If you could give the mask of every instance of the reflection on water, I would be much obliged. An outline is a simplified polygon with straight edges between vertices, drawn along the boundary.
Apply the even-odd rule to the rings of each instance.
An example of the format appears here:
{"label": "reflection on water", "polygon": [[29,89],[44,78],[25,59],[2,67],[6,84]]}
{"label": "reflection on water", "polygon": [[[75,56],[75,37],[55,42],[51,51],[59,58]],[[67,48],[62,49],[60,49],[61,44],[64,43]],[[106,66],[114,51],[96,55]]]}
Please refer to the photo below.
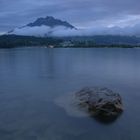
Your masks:
{"label": "reflection on water", "polygon": [[[140,85],[139,87],[140,79],[140,49],[71,49],[58,49],[36,48],[23,48],[21,49],[1,49],[0,52],[0,139],[3,140],[57,140],[78,140],[76,139],[85,140],[85,139],[92,140],[94,139],[99,140],[139,140],[140,135],[139,131],[140,127],[140,109],[139,111],[140,105],[139,101],[140,99]],[[66,94],[72,93],[86,86],[94,86],[107,87],[120,93],[123,98],[125,109],[124,113],[113,123],[107,125],[99,122],[89,117],[76,117],[67,113],[64,109],[58,106],[54,101],[58,98]]]}

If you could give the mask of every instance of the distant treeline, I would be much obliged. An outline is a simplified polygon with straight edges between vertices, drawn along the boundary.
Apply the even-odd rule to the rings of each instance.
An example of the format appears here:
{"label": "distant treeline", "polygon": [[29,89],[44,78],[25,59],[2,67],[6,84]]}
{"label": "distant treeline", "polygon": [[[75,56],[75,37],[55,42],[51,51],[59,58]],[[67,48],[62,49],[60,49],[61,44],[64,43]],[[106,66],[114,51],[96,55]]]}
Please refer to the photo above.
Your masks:
{"label": "distant treeline", "polygon": [[89,41],[94,42],[94,44],[99,45],[119,45],[117,44],[122,45],[120,44],[127,45],[140,45],[140,37],[133,36],[129,36],[113,35],[96,35],[92,36],[81,36],[67,37],[63,37],[63,40],[68,40],[66,41],[70,40],[76,42],[83,42],[84,39],[84,42]]}
{"label": "distant treeline", "polygon": [[9,48],[29,46],[43,46],[47,47],[64,48],[91,48],[104,47],[108,47],[116,48],[114,47],[121,48],[125,48],[140,47],[140,37],[130,36],[118,36],[108,35],[90,36],[85,36],[79,37],[81,36],[69,37],[39,37],[27,36],[9,35],[2,35],[4,36],[0,36],[0,48]]}
{"label": "distant treeline", "polygon": [[46,47],[50,45],[52,45],[56,46],[62,42],[62,40],[57,38],[53,38],[49,37],[45,38],[41,37],[25,36],[9,35],[2,35],[4,36],[0,36],[0,48],[11,48],[15,47],[30,46],[46,46]]}

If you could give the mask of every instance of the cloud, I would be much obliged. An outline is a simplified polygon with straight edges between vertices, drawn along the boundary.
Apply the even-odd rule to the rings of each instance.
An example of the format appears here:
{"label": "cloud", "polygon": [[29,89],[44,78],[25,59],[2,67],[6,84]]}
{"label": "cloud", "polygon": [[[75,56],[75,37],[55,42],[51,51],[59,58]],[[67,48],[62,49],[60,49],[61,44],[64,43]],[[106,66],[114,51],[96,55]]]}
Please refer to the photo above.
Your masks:
{"label": "cloud", "polygon": [[65,20],[76,26],[78,27],[76,28],[92,28],[96,27],[97,28],[101,28],[110,26],[118,26],[120,27],[133,26],[140,23],[140,12],[139,8],[140,2],[139,0],[119,0],[115,1],[111,0],[46,0],[39,0],[41,1],[35,0],[13,0],[15,1],[7,0],[0,0],[1,1],[0,8],[0,31],[2,32],[7,31],[16,27],[19,27],[25,25],[30,22],[34,21],[36,18],[41,17],[45,17],[48,15]]}
{"label": "cloud", "polygon": [[39,26],[35,27],[27,27],[29,26],[22,28],[17,28],[12,32],[8,34],[12,34],[21,35],[36,36],[44,36],[45,34],[48,35],[46,34],[50,32],[50,28],[48,26],[44,26],[38,27]]}
{"label": "cloud", "polygon": [[82,29],[77,29],[79,30],[73,29],[71,29],[64,26],[59,26],[52,28],[51,28],[48,26],[43,26],[31,27],[27,26],[22,28],[17,28],[12,32],[10,34],[22,35],[33,36],[43,36],[41,37],[48,36],[55,36],[59,37],[66,36],[84,36],[101,35],[132,35],[130,36],[135,35],[140,36],[140,24],[138,24],[134,26],[120,27],[115,26],[113,27],[105,27],[101,26],[97,28],[97,27]]}
{"label": "cloud", "polygon": [[27,26],[22,28],[17,28],[12,32],[7,34],[25,35],[32,36],[68,36],[81,35],[82,33],[82,31],[81,30],[71,29],[64,26],[59,26],[52,28],[48,27],[50,26],[46,26],[42,25],[44,26],[31,27]]}

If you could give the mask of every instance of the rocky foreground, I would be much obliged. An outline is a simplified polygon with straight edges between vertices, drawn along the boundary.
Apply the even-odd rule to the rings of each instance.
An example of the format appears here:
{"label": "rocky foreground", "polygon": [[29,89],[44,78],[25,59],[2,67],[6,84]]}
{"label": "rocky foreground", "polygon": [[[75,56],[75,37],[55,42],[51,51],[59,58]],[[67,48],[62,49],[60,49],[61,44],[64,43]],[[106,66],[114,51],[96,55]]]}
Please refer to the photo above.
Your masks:
{"label": "rocky foreground", "polygon": [[112,91],[112,90],[105,88],[95,88],[95,87],[90,88],[86,87],[88,88],[83,88],[83,89],[75,93],[78,102],[78,106],[79,106],[88,110],[88,113],[92,116],[94,116],[98,118],[99,119],[104,119],[111,120],[116,118],[122,113],[123,109],[122,99],[121,98],[119,94]]}

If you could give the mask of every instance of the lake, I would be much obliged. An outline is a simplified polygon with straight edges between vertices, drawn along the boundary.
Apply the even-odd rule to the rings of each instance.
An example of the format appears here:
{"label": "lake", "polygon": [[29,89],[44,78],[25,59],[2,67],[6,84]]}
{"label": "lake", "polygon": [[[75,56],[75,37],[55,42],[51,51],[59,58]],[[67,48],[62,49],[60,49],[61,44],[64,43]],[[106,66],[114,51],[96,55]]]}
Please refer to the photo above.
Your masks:
{"label": "lake", "polygon": [[[94,140],[139,140],[140,136],[140,59],[140,49],[136,48],[130,49],[107,48],[81,49],[59,49],[37,48],[16,48],[14,49],[0,49],[0,139],[3,140]],[[65,109],[61,107],[55,102],[58,98],[77,91],[86,86],[93,86],[106,87],[118,92],[122,96],[124,107],[124,112],[117,120],[111,123],[102,123],[90,117],[78,117],[69,113],[67,113]]]}

